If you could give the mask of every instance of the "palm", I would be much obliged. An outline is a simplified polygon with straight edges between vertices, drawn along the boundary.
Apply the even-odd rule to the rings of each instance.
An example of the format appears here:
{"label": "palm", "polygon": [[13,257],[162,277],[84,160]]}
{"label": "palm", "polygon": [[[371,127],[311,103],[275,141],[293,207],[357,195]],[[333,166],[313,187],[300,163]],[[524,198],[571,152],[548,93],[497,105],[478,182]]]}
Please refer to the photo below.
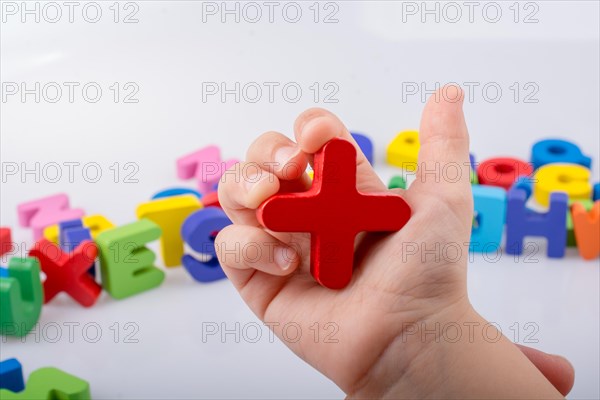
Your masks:
{"label": "palm", "polygon": [[[412,323],[435,311],[436,306],[447,301],[447,297],[464,295],[461,285],[466,264],[459,262],[459,267],[436,270],[434,263],[427,264],[421,263],[421,251],[412,256],[403,253],[403,247],[413,252],[416,246],[425,246],[431,250],[435,243],[454,245],[455,239],[462,235],[460,243],[467,242],[464,232],[456,232],[440,229],[440,234],[430,231],[434,221],[441,226],[449,226],[451,220],[461,218],[470,220],[462,216],[417,211],[401,231],[391,235],[365,235],[357,244],[354,275],[351,285],[341,291],[334,291],[322,287],[310,276],[310,241],[307,235],[297,234],[286,237],[290,242],[300,244],[303,256],[300,266],[292,275],[281,277],[257,271],[242,289],[241,294],[251,308],[261,319],[270,324],[279,323],[274,332],[295,352],[337,382],[345,382],[349,386],[358,380],[407,323]],[[412,305],[415,299],[421,301],[420,310],[415,314]],[[434,204],[424,204],[423,209],[435,210]],[[348,369],[339,370],[340,361],[343,365],[353,365]],[[357,336],[358,327],[370,328]],[[298,332],[296,324],[300,327],[302,334],[296,342]],[[420,238],[424,243],[417,243],[416,238]],[[429,271],[422,270],[426,265]],[[431,274],[437,274],[433,280]]]}

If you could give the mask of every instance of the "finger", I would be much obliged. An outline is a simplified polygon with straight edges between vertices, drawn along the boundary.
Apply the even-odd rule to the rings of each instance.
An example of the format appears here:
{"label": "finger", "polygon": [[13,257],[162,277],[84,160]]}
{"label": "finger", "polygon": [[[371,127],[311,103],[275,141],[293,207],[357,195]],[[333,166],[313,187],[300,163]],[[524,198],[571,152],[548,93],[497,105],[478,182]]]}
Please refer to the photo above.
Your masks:
{"label": "finger", "polygon": [[550,354],[525,346],[517,344],[517,345],[524,354],[552,384],[563,396],[566,396],[571,390],[574,384],[574,369],[568,360],[560,356]]}
{"label": "finger", "polygon": [[256,162],[264,169],[275,174],[279,179],[288,180],[292,180],[300,178],[306,170],[308,162],[307,156],[296,143],[281,133],[275,132],[267,132],[256,139],[251,145],[248,150],[246,160],[249,162]]}
{"label": "finger", "polygon": [[392,189],[388,189],[389,192],[399,195],[404,198],[407,192],[407,190],[406,189],[398,188],[394,188]]}
{"label": "finger", "polygon": [[254,163],[241,162],[228,169],[224,174],[219,184],[218,191],[218,196],[220,204],[227,215],[233,223],[255,226],[259,226],[256,216],[255,209],[265,200],[279,191],[280,187],[279,179],[274,175],[260,168]]}
{"label": "finger", "polygon": [[313,154],[319,150],[325,143],[334,138],[342,138],[352,142],[357,151],[357,189],[363,192],[374,192],[385,191],[387,188],[377,175],[358,145],[342,122],[332,113],[326,110],[318,108],[312,108],[302,113],[297,119],[294,126],[295,136],[296,140],[302,151],[309,154]]}
{"label": "finger", "polygon": [[237,225],[230,225],[220,231],[215,240],[215,247],[221,265],[235,284],[247,280],[249,274],[256,270],[277,276],[285,276],[290,274],[299,266],[300,258],[294,247],[282,242],[262,229],[256,227]]}
{"label": "finger", "polygon": [[470,199],[470,178],[469,137],[462,108],[464,98],[464,94],[461,88],[455,85],[446,85],[430,97],[423,111],[419,134],[420,145],[418,165],[416,180],[411,186],[412,190],[433,194],[450,202],[462,202],[468,195]]}

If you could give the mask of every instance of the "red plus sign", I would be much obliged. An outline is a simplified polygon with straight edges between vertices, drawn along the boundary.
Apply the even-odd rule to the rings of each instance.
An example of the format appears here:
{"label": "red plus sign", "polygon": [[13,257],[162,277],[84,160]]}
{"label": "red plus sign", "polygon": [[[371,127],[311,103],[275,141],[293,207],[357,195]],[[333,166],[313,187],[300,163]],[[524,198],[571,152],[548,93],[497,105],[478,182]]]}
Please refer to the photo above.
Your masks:
{"label": "red plus sign", "polygon": [[396,231],[402,228],[410,218],[411,211],[408,205],[400,196],[389,193],[373,194],[362,194],[356,188],[356,148],[349,142],[342,139],[332,139],[314,156],[314,180],[311,188],[306,192],[275,195],[263,203],[257,211],[258,219],[263,226],[275,232],[309,232],[311,236],[311,273],[320,284],[331,289],[341,289],[350,282],[352,275],[355,237],[361,231]]}
{"label": "red plus sign", "polygon": [[92,306],[100,295],[102,288],[87,271],[97,256],[97,248],[94,242],[87,240],[82,241],[78,247],[71,253],[64,253],[56,244],[44,239],[38,241],[28,255],[38,258],[43,272],[47,275],[43,284],[44,298],[44,303],[48,303],[52,298],[62,291],[67,293],[80,304],[86,307]]}

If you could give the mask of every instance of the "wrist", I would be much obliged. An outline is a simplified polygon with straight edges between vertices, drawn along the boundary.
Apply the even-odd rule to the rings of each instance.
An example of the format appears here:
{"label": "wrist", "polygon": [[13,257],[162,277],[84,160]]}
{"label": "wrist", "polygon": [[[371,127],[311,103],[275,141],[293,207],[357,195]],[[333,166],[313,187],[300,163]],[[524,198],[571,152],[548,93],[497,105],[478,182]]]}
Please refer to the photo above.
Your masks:
{"label": "wrist", "polygon": [[467,303],[422,320],[415,324],[405,324],[403,331],[385,351],[358,388],[348,397],[359,398],[544,398],[563,398],[560,394],[519,349],[491,324],[482,317]]}
{"label": "wrist", "polygon": [[468,339],[464,336],[475,336],[476,324],[481,324],[482,318],[478,316],[466,298],[427,316],[411,322],[404,321],[400,322],[399,333],[382,353],[378,360],[348,394],[348,398],[422,398],[431,397],[435,398],[444,397],[444,373],[440,374],[432,371],[432,367],[438,366],[451,357],[451,353],[456,349],[449,345]]}

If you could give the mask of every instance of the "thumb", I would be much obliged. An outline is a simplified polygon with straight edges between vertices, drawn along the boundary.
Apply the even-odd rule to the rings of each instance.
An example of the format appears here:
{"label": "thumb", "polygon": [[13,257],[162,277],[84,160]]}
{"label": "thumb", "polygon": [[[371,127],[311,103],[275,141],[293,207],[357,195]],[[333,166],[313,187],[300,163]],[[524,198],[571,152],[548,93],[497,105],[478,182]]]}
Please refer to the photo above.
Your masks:
{"label": "thumb", "polygon": [[572,388],[574,383],[574,371],[573,367],[568,360],[560,356],[550,354],[525,346],[517,344],[517,345],[524,354],[552,384],[563,396],[566,396]]}
{"label": "thumb", "polygon": [[464,93],[458,85],[446,85],[434,93],[429,99],[423,111],[419,133],[420,147],[416,179],[411,188],[424,194],[434,195],[446,202],[464,204],[467,195],[470,199],[470,179],[469,136],[462,108],[464,97]]}

